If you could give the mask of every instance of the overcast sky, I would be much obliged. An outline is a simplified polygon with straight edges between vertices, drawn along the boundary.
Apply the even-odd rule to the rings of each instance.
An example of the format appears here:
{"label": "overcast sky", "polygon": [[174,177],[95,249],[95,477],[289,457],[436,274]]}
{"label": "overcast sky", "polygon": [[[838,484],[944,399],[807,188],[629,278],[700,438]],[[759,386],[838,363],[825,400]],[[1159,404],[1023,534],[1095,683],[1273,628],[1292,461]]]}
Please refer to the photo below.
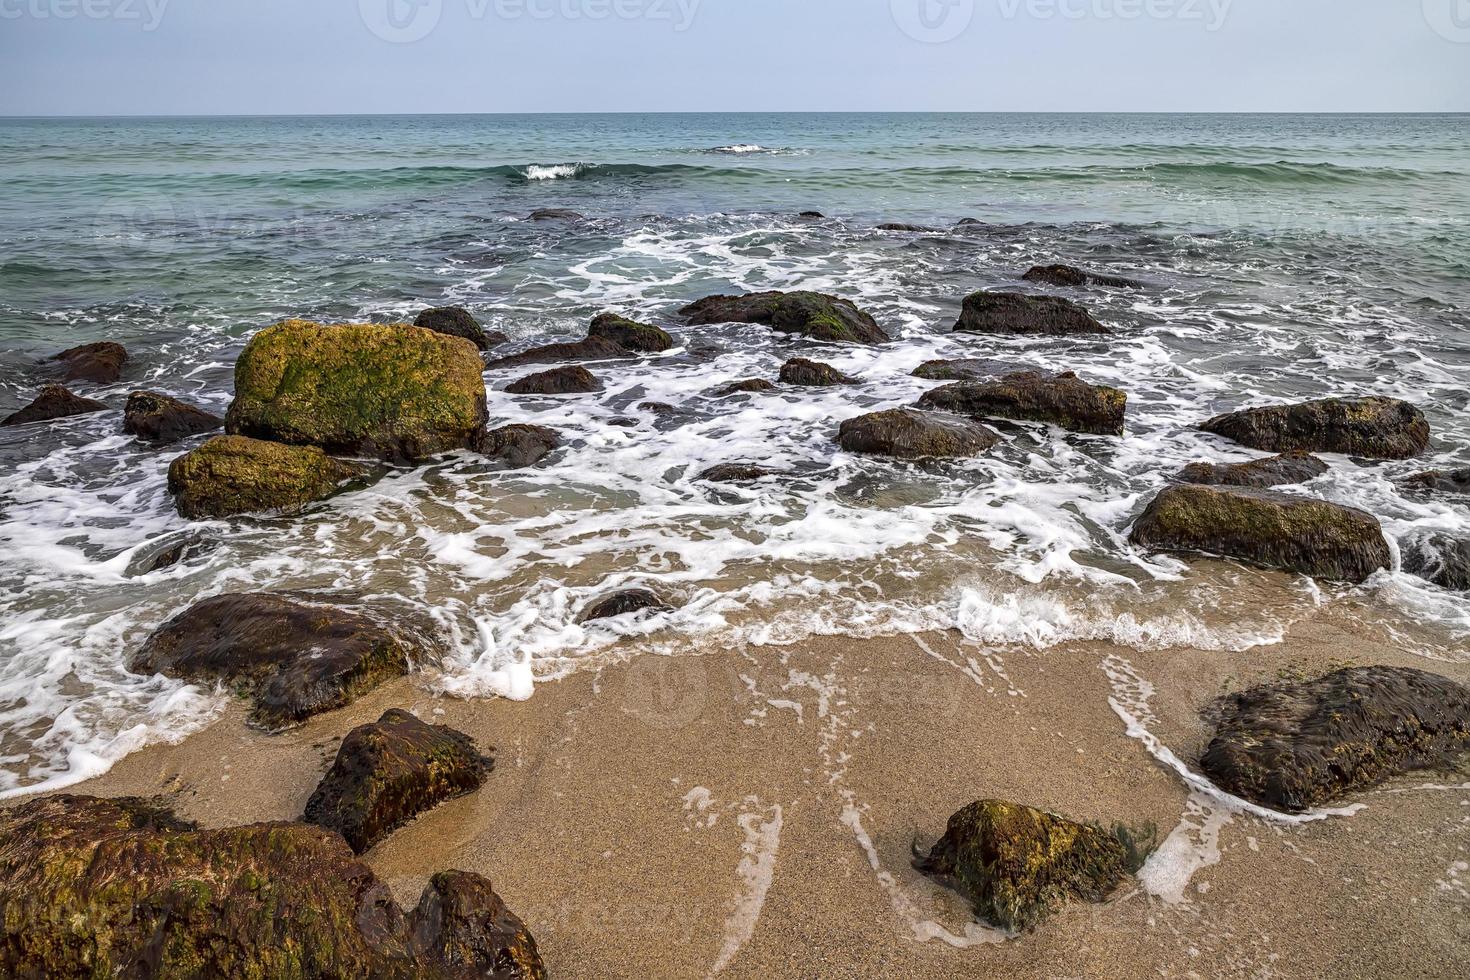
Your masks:
{"label": "overcast sky", "polygon": [[1236,111],[1470,111],[1470,0],[0,0],[0,114],[219,114],[621,111],[919,110]]}

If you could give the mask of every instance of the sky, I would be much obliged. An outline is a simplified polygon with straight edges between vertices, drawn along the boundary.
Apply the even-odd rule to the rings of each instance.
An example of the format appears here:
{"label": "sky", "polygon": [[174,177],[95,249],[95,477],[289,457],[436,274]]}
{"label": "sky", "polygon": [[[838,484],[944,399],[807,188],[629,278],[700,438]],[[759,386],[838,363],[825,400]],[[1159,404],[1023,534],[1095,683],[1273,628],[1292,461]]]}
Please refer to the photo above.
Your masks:
{"label": "sky", "polygon": [[758,111],[1470,111],[1470,0],[0,0],[0,115],[66,115]]}

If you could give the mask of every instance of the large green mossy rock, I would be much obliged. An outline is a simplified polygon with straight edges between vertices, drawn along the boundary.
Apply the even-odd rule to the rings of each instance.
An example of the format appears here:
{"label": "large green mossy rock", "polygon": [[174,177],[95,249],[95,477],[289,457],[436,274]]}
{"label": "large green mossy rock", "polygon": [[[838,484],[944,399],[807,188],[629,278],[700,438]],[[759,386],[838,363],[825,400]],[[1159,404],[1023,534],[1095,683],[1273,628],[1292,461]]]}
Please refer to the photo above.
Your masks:
{"label": "large green mossy rock", "polygon": [[706,297],[681,309],[679,313],[691,325],[731,323],[765,324],[780,332],[802,335],[820,341],[869,345],[886,343],[892,340],[879,326],[872,316],[848,300],[816,292],[800,291],[786,293],[773,291],[736,296],[724,295]]}
{"label": "large green mossy rock", "polygon": [[927,392],[918,403],[918,408],[942,411],[982,418],[1045,422],[1075,432],[1098,435],[1124,435],[1127,400],[1126,392],[1109,387],[1089,385],[1070,372],[1054,375],[1037,371],[1021,371],[986,382],[959,382]]}
{"label": "large green mossy rock", "polygon": [[977,917],[1012,931],[1029,931],[1069,900],[1102,901],[1127,875],[1130,853],[1118,837],[1099,828],[1079,824],[1033,808],[991,799],[973,804],[951,817],[946,833],[926,858],[915,864],[919,871],[945,880],[971,900]]}
{"label": "large green mossy rock", "polygon": [[1213,418],[1200,426],[1203,430],[1264,452],[1327,452],[1390,460],[1409,459],[1426,451],[1432,435],[1428,420],[1418,408],[1401,400],[1384,397],[1332,398],[1298,404],[1254,408]]}
{"label": "large green mossy rock", "polygon": [[469,446],[488,418],[480,354],[472,342],[412,326],[356,324],[325,326],[303,320],[289,320],[256,334],[236,364],[236,398],[227,415],[228,433],[289,444],[317,446],[333,454],[411,463]]}
{"label": "large green mossy rock", "polygon": [[219,436],[175,460],[169,467],[168,486],[180,515],[192,519],[220,519],[243,514],[298,511],[307,504],[334,495],[344,482],[368,475],[364,467],[331,458],[318,448],[289,446],[238,436]]}
{"label": "large green mossy rock", "polygon": [[355,857],[340,836],[309,825],[277,823],[204,831],[176,818],[161,801],[56,796],[30,802],[0,814],[0,976],[19,978],[243,978],[247,980],[352,980],[382,978],[537,980],[546,976],[532,936],[481,877],[460,872],[436,874],[414,911],[400,909],[387,885]]}
{"label": "large green mossy rock", "polygon": [[594,318],[589,328],[589,338],[601,338],[615,343],[628,350],[646,353],[662,353],[676,346],[673,337],[659,327],[629,319],[613,313],[605,313]]}

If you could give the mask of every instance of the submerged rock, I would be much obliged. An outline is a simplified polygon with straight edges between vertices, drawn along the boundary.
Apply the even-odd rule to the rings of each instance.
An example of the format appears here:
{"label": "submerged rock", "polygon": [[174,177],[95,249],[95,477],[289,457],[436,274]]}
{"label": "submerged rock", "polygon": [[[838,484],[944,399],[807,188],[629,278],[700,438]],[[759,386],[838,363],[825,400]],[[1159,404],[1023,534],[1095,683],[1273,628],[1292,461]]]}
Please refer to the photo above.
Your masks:
{"label": "submerged rock", "polygon": [[50,358],[47,363],[58,365],[64,382],[82,381],[100,384],[110,384],[119,380],[122,368],[129,358],[124,346],[111,342],[99,342],[72,348]]}
{"label": "submerged rock", "polygon": [[1304,452],[1293,452],[1278,456],[1236,464],[1213,464],[1202,462],[1191,464],[1178,475],[1179,482],[1194,484],[1265,488],[1308,482],[1328,472],[1331,467],[1316,457]]}
{"label": "submerged rock", "polygon": [[562,439],[558,433],[546,427],[532,425],[516,424],[488,431],[477,440],[474,450],[513,469],[523,469],[534,465],[562,446]]}
{"label": "submerged rock", "polygon": [[137,551],[123,574],[129,577],[136,577],[150,574],[173,567],[206,553],[214,547],[214,543],[197,530],[191,529],[153,542]]}
{"label": "submerged rock", "polygon": [[470,341],[482,352],[506,342],[506,336],[498,332],[487,332],[475,317],[467,310],[461,307],[443,307],[425,310],[416,317],[414,325],[443,335],[458,337]]}
{"label": "submerged rock", "polygon": [[1139,282],[1123,277],[1087,272],[1076,267],[1063,264],[1053,264],[1044,266],[1035,266],[1022,276],[1023,280],[1065,287],[1078,288],[1093,285],[1120,288],[1137,288],[1141,286]]}
{"label": "submerged rock", "polygon": [[645,353],[662,353],[676,346],[673,337],[665,331],[655,326],[634,321],[612,313],[604,313],[594,319],[589,328],[589,337],[600,338],[614,343],[627,350]]}
{"label": "submerged rock", "polygon": [[933,360],[925,363],[911,373],[915,377],[927,380],[952,382],[961,381],[985,381],[1027,371],[1046,375],[1047,373],[1013,362],[979,358]]}
{"label": "submerged rock", "polygon": [[355,858],[340,836],[305,824],[275,823],[205,831],[177,818],[162,801],[55,796],[27,802],[0,813],[0,975],[11,977],[311,977],[320,980],[403,977],[448,980],[488,977],[504,980],[542,980],[546,975],[530,933],[481,877],[453,871],[435,876],[415,911],[404,914],[386,884]]}
{"label": "submerged rock", "polygon": [[961,382],[930,391],[920,399],[919,407],[975,417],[1047,422],[1075,432],[1102,435],[1122,435],[1124,430],[1127,395],[1118,389],[1088,385],[1071,372],[1053,376],[1033,370],[1012,374],[991,382]]}
{"label": "submerged rock", "polygon": [[732,484],[754,482],[773,476],[781,475],[778,471],[752,464],[742,463],[723,464],[707,469],[696,477],[697,481],[703,482]]}
{"label": "submerged rock", "polygon": [[356,728],[343,740],[334,763],[307,804],[303,821],[340,833],[356,854],[363,854],[404,824],[442,803],[480,789],[493,768],[494,760],[480,754],[469,737],[448,727],[428,725],[409,712],[395,709],[386,712],[378,722]]}
{"label": "submerged rock", "polygon": [[507,393],[522,395],[559,395],[592,393],[604,391],[604,386],[597,378],[581,366],[566,366],[530,375],[515,382],[506,388]]}
{"label": "submerged rock", "polygon": [[1224,699],[1222,720],[1201,764],[1205,773],[1226,791],[1263,806],[1292,814],[1334,802],[1347,793],[1373,786],[1400,773],[1445,765],[1470,749],[1470,690],[1438,675],[1401,667],[1350,668],[1309,682],[1271,684]]}
{"label": "submerged rock", "polygon": [[1427,538],[1403,543],[1401,547],[1403,570],[1447,590],[1470,592],[1470,539],[1434,535]]}
{"label": "submerged rock", "polygon": [[365,613],[297,596],[260,593],[220,595],[193,605],[151,635],[129,661],[135,674],[159,674],[193,683],[224,683],[252,697],[251,723],[268,731],[282,731],[318,714],[343,707],[389,679],[408,674],[411,664],[437,659],[437,652],[426,639],[389,627]]}
{"label": "submerged rock", "polygon": [[1378,520],[1366,512],[1333,503],[1264,490],[1178,484],[1159,493],[1136,524],[1131,539],[1134,544],[1148,550],[1201,553],[1237,559],[1318,578],[1359,583],[1391,564],[1391,553]]}
{"label": "submerged rock", "polygon": [[224,419],[190,404],[157,392],[141,391],[130,394],[125,408],[123,431],[145,441],[161,444],[168,444],[224,427]]}
{"label": "submerged rock", "polygon": [[602,337],[589,337],[580,341],[550,344],[536,347],[523,352],[495,359],[486,366],[490,369],[512,368],[540,364],[621,359],[631,357],[633,352],[613,341]]}
{"label": "submerged rock", "polygon": [[550,208],[548,209],[539,209],[528,215],[527,221],[552,221],[581,222],[586,220],[585,216],[578,212],[572,210],[559,208]]}
{"label": "submerged rock", "polygon": [[94,413],[107,410],[107,406],[102,402],[78,396],[59,385],[48,385],[43,387],[37,398],[28,405],[0,421],[0,427],[9,427]]}
{"label": "submerged rock", "polygon": [[881,231],[909,233],[928,233],[937,232],[942,230],[934,227],[905,223],[884,223],[878,225],[877,229]]}
{"label": "submerged rock", "polygon": [[1470,494],[1470,467],[1450,471],[1440,470],[1426,471],[1406,478],[1403,482],[1405,489],[1419,491]]}
{"label": "submerged rock", "polygon": [[816,387],[850,386],[861,384],[859,380],[849,376],[827,364],[801,358],[796,358],[789,361],[783,366],[780,376],[781,383],[797,386]]}
{"label": "submerged rock", "polygon": [[1116,836],[1097,828],[1076,823],[1030,807],[994,800],[977,802],[951,817],[946,833],[927,858],[916,862],[916,868],[925,874],[946,880],[971,901],[977,917],[1011,931],[1030,931],[1069,900],[1102,901],[1120,884],[1127,872],[1128,850]]}
{"label": "submerged rock", "polygon": [[236,397],[226,417],[228,433],[289,444],[317,446],[330,453],[414,464],[448,451],[467,448],[488,419],[482,362],[473,343],[414,326],[358,324],[327,326],[300,320],[289,320],[260,332],[251,340],[236,365]]}
{"label": "submerged rock", "polygon": [[895,409],[848,420],[842,424],[838,440],[844,450],[855,453],[881,455],[904,459],[939,458],[969,458],[988,451],[1001,441],[999,435],[979,423],[955,416],[947,416],[910,409]]}
{"label": "submerged rock", "polygon": [[888,343],[891,339],[871,316],[848,300],[809,291],[766,292],[737,296],[711,296],[684,307],[678,312],[692,325],[731,323],[749,323],[767,325],[780,332],[803,335],[817,340],[841,343],[870,344]]}
{"label": "submerged rock", "polygon": [[361,466],[334,459],[315,447],[295,447],[237,436],[219,436],[173,461],[168,471],[168,488],[181,515],[191,519],[217,519],[252,513],[297,511],[306,505],[333,496],[346,481],[365,477],[368,471]]}
{"label": "submerged rock", "polygon": [[716,397],[727,397],[739,394],[755,394],[772,392],[777,390],[777,386],[772,382],[762,379],[746,379],[723,386],[714,392]]}
{"label": "submerged rock", "polygon": [[629,589],[603,597],[592,604],[580,618],[578,622],[587,623],[614,618],[648,610],[659,611],[666,611],[670,608],[662,601],[656,593],[646,589]]}
{"label": "submerged rock", "polygon": [[819,211],[803,211],[798,214],[798,218],[804,220],[820,220],[825,218],[825,215]]}
{"label": "submerged rock", "polygon": [[1407,459],[1424,452],[1430,440],[1431,430],[1422,412],[1404,401],[1383,397],[1333,398],[1292,405],[1264,407],[1218,416],[1201,425],[1202,430],[1264,452],[1296,451],[1337,453],[1376,459]]}
{"label": "submerged rock", "polygon": [[1110,333],[1086,309],[1062,297],[1028,295],[1017,293],[978,291],[965,298],[961,315],[954,328],[956,332],[1008,335],[1039,335],[1060,336]]}

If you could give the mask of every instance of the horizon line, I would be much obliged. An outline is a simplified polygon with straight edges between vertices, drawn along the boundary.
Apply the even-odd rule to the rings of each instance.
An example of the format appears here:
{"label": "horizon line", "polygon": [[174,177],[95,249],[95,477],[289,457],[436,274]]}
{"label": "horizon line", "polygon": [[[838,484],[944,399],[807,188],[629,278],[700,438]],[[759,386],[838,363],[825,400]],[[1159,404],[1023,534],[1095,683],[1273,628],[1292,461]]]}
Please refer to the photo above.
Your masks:
{"label": "horizon line", "polygon": [[761,115],[977,115],[1084,115],[1239,116],[1262,115],[1328,116],[1443,116],[1470,115],[1470,109],[1427,110],[1423,109],[1321,110],[1154,110],[1148,109],[1100,110],[1022,109],[988,110],[896,109],[776,110],[560,110],[526,111],[275,112],[55,113],[0,113],[0,120],[217,119],[470,117],[546,116]]}

